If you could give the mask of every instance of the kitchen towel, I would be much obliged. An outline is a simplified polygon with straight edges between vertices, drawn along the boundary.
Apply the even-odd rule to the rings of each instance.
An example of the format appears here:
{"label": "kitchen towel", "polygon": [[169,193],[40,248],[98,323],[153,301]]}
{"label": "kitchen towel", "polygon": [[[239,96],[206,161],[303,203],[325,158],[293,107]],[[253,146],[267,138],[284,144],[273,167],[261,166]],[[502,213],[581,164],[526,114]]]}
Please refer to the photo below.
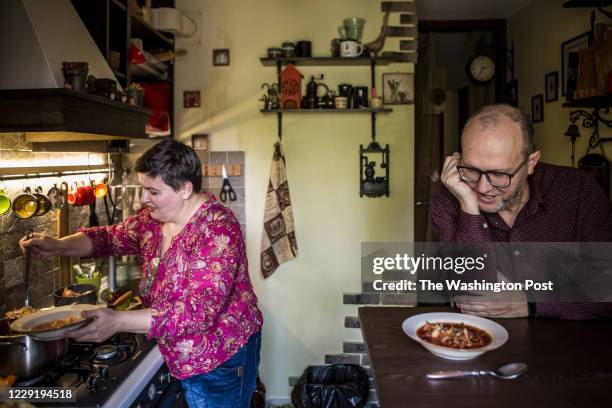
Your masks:
{"label": "kitchen towel", "polygon": [[268,277],[283,263],[291,260],[298,255],[291,202],[286,174],[285,159],[281,151],[281,144],[277,142],[274,146],[274,153],[270,171],[270,176],[267,190],[261,248],[261,271],[264,278]]}

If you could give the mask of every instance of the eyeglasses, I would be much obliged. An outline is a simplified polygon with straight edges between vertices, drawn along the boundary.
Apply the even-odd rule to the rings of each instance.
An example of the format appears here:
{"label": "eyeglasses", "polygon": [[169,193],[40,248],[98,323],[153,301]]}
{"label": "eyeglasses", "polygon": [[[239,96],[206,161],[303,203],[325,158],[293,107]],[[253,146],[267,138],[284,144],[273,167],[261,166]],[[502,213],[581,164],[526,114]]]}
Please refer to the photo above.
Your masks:
{"label": "eyeglasses", "polygon": [[478,183],[480,180],[482,175],[484,174],[487,180],[492,186],[500,188],[506,188],[510,186],[512,178],[519,172],[522,167],[528,160],[528,158],[526,158],[513,173],[509,173],[496,171],[483,171],[474,167],[462,166],[457,166],[461,179],[466,182],[473,183]]}

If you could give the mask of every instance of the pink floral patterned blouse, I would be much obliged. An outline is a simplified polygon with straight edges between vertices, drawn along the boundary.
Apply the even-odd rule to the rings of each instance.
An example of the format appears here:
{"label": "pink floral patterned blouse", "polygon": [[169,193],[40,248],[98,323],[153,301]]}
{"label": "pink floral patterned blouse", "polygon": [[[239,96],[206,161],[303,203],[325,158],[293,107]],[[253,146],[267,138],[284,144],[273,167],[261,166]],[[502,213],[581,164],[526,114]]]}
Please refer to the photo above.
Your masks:
{"label": "pink floral patterned blouse", "polygon": [[140,254],[142,275],[140,289],[143,301],[152,311],[152,326],[146,337],[156,339],[161,352],[172,375],[181,379],[208,372],[225,362],[248,342],[249,337],[261,329],[263,320],[249,276],[244,242],[239,223],[231,212],[217,201],[214,196],[209,195],[210,199],[197,210],[185,227],[172,241],[166,253],[160,257],[162,241],[162,223],[152,219],[147,208],[117,225],[82,229],[92,243],[93,249],[92,256]]}

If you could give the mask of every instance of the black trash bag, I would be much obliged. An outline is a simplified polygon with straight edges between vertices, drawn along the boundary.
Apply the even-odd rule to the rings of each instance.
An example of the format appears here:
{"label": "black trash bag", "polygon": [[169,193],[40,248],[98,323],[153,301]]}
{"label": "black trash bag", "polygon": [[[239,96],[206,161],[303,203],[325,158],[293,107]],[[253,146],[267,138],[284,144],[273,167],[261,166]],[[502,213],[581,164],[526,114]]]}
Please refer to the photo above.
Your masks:
{"label": "black trash bag", "polygon": [[336,364],[325,366],[313,366],[306,368],[294,387],[291,394],[292,404],[299,408],[360,408],[366,405],[369,393],[368,375],[362,366],[351,364]]}

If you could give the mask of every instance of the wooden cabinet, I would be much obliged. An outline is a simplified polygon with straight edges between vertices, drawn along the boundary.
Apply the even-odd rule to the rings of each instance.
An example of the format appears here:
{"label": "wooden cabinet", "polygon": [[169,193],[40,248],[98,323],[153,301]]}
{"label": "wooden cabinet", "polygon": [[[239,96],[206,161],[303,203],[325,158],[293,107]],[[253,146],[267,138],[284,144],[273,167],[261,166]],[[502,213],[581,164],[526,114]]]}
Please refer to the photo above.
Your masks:
{"label": "wooden cabinet", "polygon": [[[171,126],[174,124],[174,109],[173,105],[174,95],[174,68],[173,61],[165,62],[167,70],[156,69],[156,64],[131,64],[129,52],[132,39],[136,38],[142,41],[142,47],[144,52],[152,54],[174,51],[174,36],[168,33],[158,31],[141,17],[130,11],[130,0],[71,0],[72,3],[100,50],[111,67],[119,83],[125,88],[131,83],[136,82],[145,86],[149,84],[163,90],[161,100],[166,103]],[[152,8],[161,7],[175,7],[175,0],[151,0]],[[155,110],[154,106],[146,106],[151,109]],[[145,1],[136,1],[140,4]]]}

